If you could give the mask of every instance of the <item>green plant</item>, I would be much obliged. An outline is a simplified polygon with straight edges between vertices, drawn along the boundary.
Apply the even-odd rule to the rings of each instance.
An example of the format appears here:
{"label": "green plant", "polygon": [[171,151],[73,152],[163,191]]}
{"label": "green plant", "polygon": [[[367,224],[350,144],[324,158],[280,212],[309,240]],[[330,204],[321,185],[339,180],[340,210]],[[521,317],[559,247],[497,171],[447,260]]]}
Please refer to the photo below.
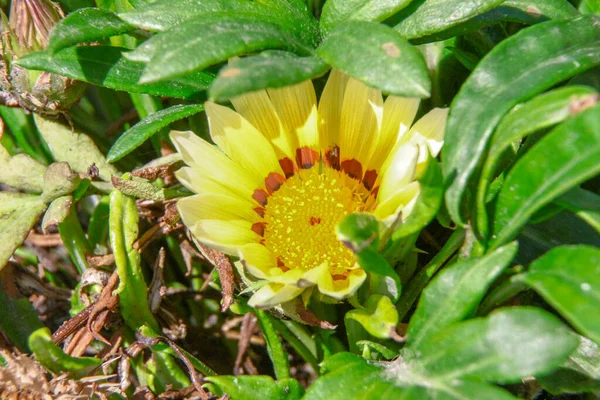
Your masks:
{"label": "green plant", "polygon": [[[593,0],[79,0],[58,2],[65,13],[46,0],[13,0],[12,8],[26,11],[3,17],[0,111],[5,130],[0,134],[0,329],[12,346],[0,351],[0,394],[58,395],[62,390],[89,394],[94,389],[111,398],[127,398],[136,394],[181,398],[227,394],[233,399],[407,399],[552,398],[567,393],[594,399],[600,391],[600,3]],[[267,181],[263,201],[300,170],[333,168],[353,179],[358,161],[363,202],[336,220],[330,239],[354,261],[352,268],[280,278],[296,267],[276,264],[278,270],[256,268],[233,235],[212,241],[216,234],[195,224],[208,219],[191,196],[222,184],[216,176],[242,182],[244,170],[220,171],[230,160],[219,151],[202,153],[192,148],[211,137],[233,160],[251,168],[269,162],[267,154],[251,153],[258,147],[245,134],[233,150],[216,132],[220,115],[237,115],[227,108],[231,104],[240,112],[249,93],[269,93],[281,131],[304,132],[292,117],[322,129],[312,143],[305,132],[300,144],[276,149],[279,175]],[[312,79],[318,97],[336,92],[323,86],[344,87],[349,78],[356,93],[369,92],[368,108],[381,109],[381,120],[367,113],[355,119],[364,137],[356,136],[356,161],[318,146],[324,135],[322,116],[343,112],[291,108],[289,121],[274,96]],[[379,201],[372,191],[381,181],[367,179],[368,164],[380,172],[385,159],[360,159],[365,143],[382,133],[394,115],[394,136],[385,155],[408,144],[416,146],[409,180],[398,180],[396,188],[416,190],[390,213],[377,212],[364,204]],[[194,156],[221,154],[224,163],[194,170]],[[354,273],[361,278],[339,290],[329,289]],[[26,369],[41,382],[38,386],[20,383]],[[32,359],[9,351],[30,353],[40,365],[24,368]],[[252,206],[264,215],[268,200]],[[251,228],[258,236],[264,236],[264,224]],[[266,136],[259,117],[251,122]],[[235,131],[235,118],[221,125]],[[225,213],[245,213],[232,205]]]}

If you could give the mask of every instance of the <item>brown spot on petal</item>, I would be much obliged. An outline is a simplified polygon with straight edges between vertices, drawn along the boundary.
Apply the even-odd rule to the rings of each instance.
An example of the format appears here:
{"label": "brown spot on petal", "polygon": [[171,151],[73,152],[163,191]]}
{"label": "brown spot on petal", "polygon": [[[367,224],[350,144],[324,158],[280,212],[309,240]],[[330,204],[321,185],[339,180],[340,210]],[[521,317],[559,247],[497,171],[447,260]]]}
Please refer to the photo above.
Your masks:
{"label": "brown spot on petal", "polygon": [[279,268],[284,272],[290,271],[289,270],[289,268],[285,266],[284,262],[279,258],[277,258],[277,264],[278,268]]}
{"label": "brown spot on petal", "polygon": [[372,194],[373,198],[376,198],[378,194],[379,188],[379,186],[375,187],[371,192],[371,196]]}
{"label": "brown spot on petal", "polygon": [[293,162],[290,158],[286,157],[279,160],[279,163],[284,173],[286,178],[289,178],[295,174],[295,166]]}
{"label": "brown spot on petal", "polygon": [[327,164],[327,165],[336,170],[340,170],[340,152],[339,145],[338,147],[337,145],[326,151],[325,156],[325,160]]}
{"label": "brown spot on petal", "polygon": [[363,180],[363,183],[367,190],[371,190],[373,187],[376,181],[378,175],[376,171],[374,170],[370,170],[365,173]]}
{"label": "brown spot on petal", "polygon": [[362,170],[362,166],[359,161],[355,159],[346,160],[341,163],[341,170],[351,177],[360,181],[363,175]]}
{"label": "brown spot on petal", "polygon": [[257,207],[252,210],[254,211],[260,216],[264,218],[265,213],[265,209],[262,207]]}
{"label": "brown spot on petal", "polygon": [[318,217],[311,216],[310,219],[310,224],[313,226],[321,223],[321,219],[322,218]]}
{"label": "brown spot on petal", "polygon": [[268,194],[270,195],[277,191],[285,181],[285,177],[278,173],[272,172],[265,179],[265,184]]}
{"label": "brown spot on petal", "polygon": [[348,270],[343,273],[345,274],[338,274],[332,275],[332,278],[334,281],[345,280],[347,279],[350,272],[349,270]]}
{"label": "brown spot on petal", "polygon": [[267,205],[267,199],[268,195],[266,191],[262,189],[258,189],[256,190],[255,190],[252,196],[252,198],[258,202],[259,204],[263,206],[263,207]]}
{"label": "brown spot on petal", "polygon": [[314,150],[310,148],[305,146],[296,150],[296,162],[299,168],[308,169],[315,165],[319,158],[319,154]]}
{"label": "brown spot on petal", "polygon": [[261,236],[264,236],[265,226],[266,228],[266,223],[264,222],[256,222],[258,223],[254,223],[251,227],[251,230]]}

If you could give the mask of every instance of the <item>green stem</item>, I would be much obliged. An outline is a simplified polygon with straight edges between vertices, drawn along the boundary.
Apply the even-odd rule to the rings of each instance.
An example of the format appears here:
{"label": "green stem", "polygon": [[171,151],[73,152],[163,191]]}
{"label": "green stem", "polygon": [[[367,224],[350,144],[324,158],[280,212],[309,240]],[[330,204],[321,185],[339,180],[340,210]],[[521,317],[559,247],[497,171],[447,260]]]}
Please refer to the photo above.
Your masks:
{"label": "green stem", "polygon": [[271,320],[275,328],[280,334],[296,351],[306,362],[310,364],[315,372],[319,371],[318,362],[316,355],[316,348],[313,348],[314,352],[303,342],[308,338],[309,341],[313,340],[302,330],[303,329],[287,323],[292,323],[292,321],[285,321],[274,319]]}
{"label": "green stem", "polygon": [[259,324],[267,345],[267,349],[270,357],[273,363],[276,378],[279,380],[290,378],[289,369],[289,365],[287,355],[277,334],[274,324],[274,318],[267,312],[263,310],[255,310],[255,313],[258,319]]}
{"label": "green stem", "polygon": [[412,279],[408,283],[405,290],[396,306],[399,314],[399,321],[404,318],[422,291],[430,280],[435,274],[446,262],[462,245],[465,237],[465,231],[461,229],[457,229],[451,236],[438,254],[431,260],[429,264],[419,271],[419,273]]}

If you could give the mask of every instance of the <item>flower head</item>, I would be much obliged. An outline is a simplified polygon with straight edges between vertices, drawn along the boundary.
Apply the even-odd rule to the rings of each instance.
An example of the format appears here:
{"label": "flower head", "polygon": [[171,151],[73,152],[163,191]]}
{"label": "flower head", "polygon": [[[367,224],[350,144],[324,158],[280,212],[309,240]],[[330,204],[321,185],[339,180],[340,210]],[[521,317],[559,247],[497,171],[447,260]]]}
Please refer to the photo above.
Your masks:
{"label": "flower head", "polygon": [[252,306],[269,307],[315,291],[338,300],[351,296],[366,279],[366,272],[358,266],[352,253],[336,238],[335,227],[345,215],[355,212],[373,213],[382,223],[395,219],[400,210],[404,219],[409,214],[419,194],[419,175],[429,156],[437,156],[441,148],[447,109],[434,109],[412,126],[420,100],[390,96],[384,101],[381,92],[333,69],[318,104],[311,81],[284,88],[261,90],[232,99],[235,111],[208,101],[205,105],[211,136],[219,149],[189,132],[174,132],[171,137],[187,166],[177,172],[177,178],[197,195],[179,200],[178,208],[184,222],[198,241],[240,259],[248,274],[264,283],[249,300]]}

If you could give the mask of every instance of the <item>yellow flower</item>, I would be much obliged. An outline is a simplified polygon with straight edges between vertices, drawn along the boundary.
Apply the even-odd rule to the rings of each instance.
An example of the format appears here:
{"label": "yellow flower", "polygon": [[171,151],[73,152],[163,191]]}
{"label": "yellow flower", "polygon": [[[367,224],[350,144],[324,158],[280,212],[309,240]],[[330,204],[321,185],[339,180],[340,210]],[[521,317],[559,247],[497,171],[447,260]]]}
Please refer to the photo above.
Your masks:
{"label": "yellow flower", "polygon": [[333,69],[318,104],[311,81],[284,88],[261,90],[232,99],[235,111],[208,101],[205,105],[212,139],[219,149],[189,132],[173,132],[172,139],[187,165],[176,173],[179,181],[197,194],[178,201],[178,210],[184,222],[198,241],[240,259],[247,273],[263,283],[248,302],[251,306],[270,307],[315,291],[338,300],[351,296],[365,280],[367,273],[357,265],[353,254],[336,238],[335,227],[342,218],[352,212],[371,212],[384,223],[394,219],[401,209],[403,218],[409,214],[419,194],[418,176],[430,154],[437,157],[442,145],[447,109],[433,109],[410,128],[419,105],[418,99],[390,96],[384,101],[381,93]]}

